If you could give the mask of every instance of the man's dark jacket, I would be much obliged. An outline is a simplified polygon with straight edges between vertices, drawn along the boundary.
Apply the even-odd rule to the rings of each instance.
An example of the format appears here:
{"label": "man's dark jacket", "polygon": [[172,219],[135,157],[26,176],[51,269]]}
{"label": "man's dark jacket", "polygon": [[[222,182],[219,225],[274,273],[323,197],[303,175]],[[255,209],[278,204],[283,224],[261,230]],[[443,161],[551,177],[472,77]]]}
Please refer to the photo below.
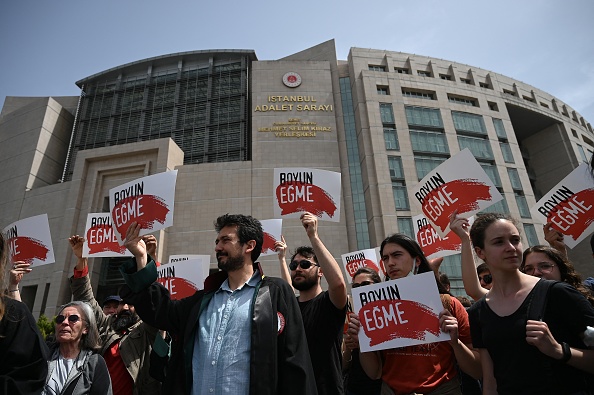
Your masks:
{"label": "man's dark jacket", "polygon": [[[302,320],[300,310],[291,287],[282,279],[263,276],[262,281],[257,285],[251,308],[250,386],[249,393],[253,395],[316,395],[317,391]],[[189,297],[179,300],[171,300],[167,289],[157,282],[157,270],[153,260],[144,268],[137,272],[135,259],[131,259],[122,265],[120,269],[126,282],[120,293],[125,302],[134,305],[137,312],[144,322],[172,333],[181,343],[182,352],[172,353],[167,373],[176,377],[167,377],[166,382],[171,385],[170,394],[190,394],[192,386],[192,362],[195,340],[198,335],[199,317],[210,301],[215,292],[227,277],[227,272],[217,272],[206,279],[204,289]],[[261,269],[255,265],[255,269],[262,273]]]}

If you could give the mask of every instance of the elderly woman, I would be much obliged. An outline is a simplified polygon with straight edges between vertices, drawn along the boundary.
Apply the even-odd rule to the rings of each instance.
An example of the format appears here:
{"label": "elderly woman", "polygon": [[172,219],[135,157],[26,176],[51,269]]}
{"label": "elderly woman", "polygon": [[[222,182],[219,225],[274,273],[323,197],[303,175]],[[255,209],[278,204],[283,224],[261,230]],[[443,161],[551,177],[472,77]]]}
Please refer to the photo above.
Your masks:
{"label": "elderly woman", "polygon": [[61,307],[55,320],[55,342],[50,347],[51,357],[48,363],[48,375],[43,395],[80,395],[84,394],[97,395],[112,394],[111,381],[106,364],[102,356],[95,353],[99,348],[99,337],[94,315],[89,305],[80,301],[74,301]]}

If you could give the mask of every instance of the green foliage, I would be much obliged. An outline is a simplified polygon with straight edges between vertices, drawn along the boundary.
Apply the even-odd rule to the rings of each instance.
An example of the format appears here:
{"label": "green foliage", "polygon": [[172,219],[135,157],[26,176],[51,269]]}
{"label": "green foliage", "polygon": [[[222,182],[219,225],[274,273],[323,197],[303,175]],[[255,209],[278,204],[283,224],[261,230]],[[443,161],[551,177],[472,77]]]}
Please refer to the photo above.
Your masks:
{"label": "green foliage", "polygon": [[55,330],[54,319],[50,320],[43,314],[42,313],[37,321],[37,325],[40,331],[43,338],[46,339],[47,336],[53,334]]}

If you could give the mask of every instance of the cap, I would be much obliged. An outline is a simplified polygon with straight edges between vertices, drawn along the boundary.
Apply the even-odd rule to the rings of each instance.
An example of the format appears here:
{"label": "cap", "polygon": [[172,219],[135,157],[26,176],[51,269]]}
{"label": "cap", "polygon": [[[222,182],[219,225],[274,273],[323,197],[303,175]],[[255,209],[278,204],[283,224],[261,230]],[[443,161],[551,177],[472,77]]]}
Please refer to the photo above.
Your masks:
{"label": "cap", "polygon": [[103,306],[109,302],[114,301],[121,302],[124,300],[118,295],[113,295],[106,297],[103,302],[102,305]]}

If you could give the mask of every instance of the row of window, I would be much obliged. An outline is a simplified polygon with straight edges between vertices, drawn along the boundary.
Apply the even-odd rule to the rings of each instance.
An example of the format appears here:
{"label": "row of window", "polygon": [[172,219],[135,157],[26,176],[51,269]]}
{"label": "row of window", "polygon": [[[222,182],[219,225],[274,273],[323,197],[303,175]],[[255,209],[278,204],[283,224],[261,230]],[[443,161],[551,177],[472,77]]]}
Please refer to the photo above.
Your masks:
{"label": "row of window", "polygon": [[[368,65],[368,69],[371,71],[386,72],[388,71],[386,66],[382,65]],[[406,67],[394,67],[394,72],[401,74],[411,74],[411,70]],[[422,70],[418,69],[416,72],[418,76],[425,77],[433,77],[432,71],[428,70]],[[443,80],[454,81],[455,77],[450,74],[439,73],[439,78]],[[460,82],[470,85],[476,85],[471,78],[459,77]],[[483,82],[479,82],[479,86],[483,88],[489,89],[493,89],[487,80]]]}

